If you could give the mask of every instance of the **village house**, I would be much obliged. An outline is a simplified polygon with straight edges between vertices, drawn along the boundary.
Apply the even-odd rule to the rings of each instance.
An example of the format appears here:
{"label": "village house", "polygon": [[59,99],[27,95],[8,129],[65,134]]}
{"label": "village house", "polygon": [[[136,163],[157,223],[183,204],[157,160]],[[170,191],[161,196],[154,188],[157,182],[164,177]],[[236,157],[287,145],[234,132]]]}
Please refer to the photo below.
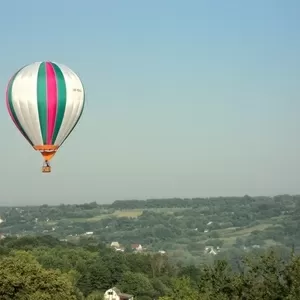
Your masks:
{"label": "village house", "polygon": [[115,250],[120,252],[124,252],[126,250],[122,247],[120,248],[115,248]]}
{"label": "village house", "polygon": [[104,300],[133,300],[133,295],[122,293],[121,294],[120,290],[115,287],[112,288],[108,290],[104,293]]}
{"label": "village house", "polygon": [[133,250],[138,251],[142,251],[143,249],[142,245],[140,244],[132,244],[131,247]]}
{"label": "village house", "polygon": [[220,252],[220,248],[218,246],[216,249],[212,246],[206,246],[204,252],[204,253],[208,254],[215,255],[219,252]]}
{"label": "village house", "polygon": [[120,244],[116,241],[114,242],[112,242],[110,246],[114,248],[120,248]]}
{"label": "village house", "polygon": [[111,247],[115,249],[117,251],[124,252],[125,251],[124,247],[120,247],[122,246],[117,242],[112,242],[111,245]]}
{"label": "village house", "polygon": [[93,235],[93,232],[85,232],[85,235]]}

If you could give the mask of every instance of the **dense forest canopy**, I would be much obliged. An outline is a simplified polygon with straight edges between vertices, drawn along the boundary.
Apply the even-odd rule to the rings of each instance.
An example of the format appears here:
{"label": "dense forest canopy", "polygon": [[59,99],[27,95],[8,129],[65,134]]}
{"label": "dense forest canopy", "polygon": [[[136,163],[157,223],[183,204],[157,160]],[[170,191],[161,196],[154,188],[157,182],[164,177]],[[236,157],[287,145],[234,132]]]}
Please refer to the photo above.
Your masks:
{"label": "dense forest canopy", "polygon": [[300,258],[291,252],[287,257],[283,257],[279,252],[273,249],[260,254],[249,254],[239,260],[239,269],[235,272],[226,260],[217,260],[211,265],[204,264],[198,267],[194,265],[183,266],[169,262],[168,256],[163,254],[127,253],[118,252],[100,243],[96,244],[93,239],[82,240],[76,244],[60,241],[50,236],[21,237],[10,237],[3,239],[0,243],[0,299],[13,299],[18,300],[29,299],[36,300],[40,299],[77,300],[102,300],[106,290],[115,287],[124,292],[134,295],[134,299],[143,300],[175,300],[227,299],[225,300],[250,299],[284,299],[288,300],[299,299],[300,288]]}

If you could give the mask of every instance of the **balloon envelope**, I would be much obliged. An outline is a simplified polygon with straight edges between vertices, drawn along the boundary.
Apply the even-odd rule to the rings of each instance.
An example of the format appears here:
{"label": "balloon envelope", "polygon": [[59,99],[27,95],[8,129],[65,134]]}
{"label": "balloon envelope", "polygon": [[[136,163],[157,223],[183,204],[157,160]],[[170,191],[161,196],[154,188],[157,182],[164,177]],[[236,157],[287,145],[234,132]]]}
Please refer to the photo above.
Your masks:
{"label": "balloon envelope", "polygon": [[6,101],[8,111],[17,128],[32,146],[43,154],[45,160],[51,159],[57,150],[64,142],[75,127],[81,116],[84,108],[85,98],[85,93],[83,85],[78,75],[66,66],[52,62],[36,62],[22,68],[14,74],[7,86]]}

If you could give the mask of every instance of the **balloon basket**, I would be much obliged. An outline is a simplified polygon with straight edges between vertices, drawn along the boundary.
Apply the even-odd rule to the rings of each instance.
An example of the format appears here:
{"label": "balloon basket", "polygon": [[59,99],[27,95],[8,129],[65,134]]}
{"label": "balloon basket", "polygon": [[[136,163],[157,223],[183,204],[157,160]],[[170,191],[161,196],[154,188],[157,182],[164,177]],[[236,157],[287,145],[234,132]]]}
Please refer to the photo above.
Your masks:
{"label": "balloon basket", "polygon": [[42,169],[42,173],[50,173],[51,171],[51,167],[49,166],[43,166]]}

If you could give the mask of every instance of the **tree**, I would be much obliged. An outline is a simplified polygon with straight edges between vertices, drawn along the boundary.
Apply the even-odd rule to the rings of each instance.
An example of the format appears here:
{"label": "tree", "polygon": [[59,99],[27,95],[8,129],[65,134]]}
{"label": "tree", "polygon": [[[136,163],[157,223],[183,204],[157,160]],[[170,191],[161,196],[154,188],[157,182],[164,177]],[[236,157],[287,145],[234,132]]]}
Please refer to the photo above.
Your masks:
{"label": "tree", "polygon": [[150,281],[144,274],[140,273],[125,272],[123,276],[122,280],[119,285],[121,291],[131,294],[140,298],[140,296],[151,296],[154,294],[154,290],[152,285]]}
{"label": "tree", "polygon": [[103,298],[103,293],[98,291],[95,291],[93,292],[86,297],[86,300],[103,300],[104,296]]}
{"label": "tree", "polygon": [[169,293],[170,291],[170,290],[165,283],[162,282],[161,279],[157,278],[153,278],[152,280],[151,278],[151,282],[154,289],[155,290],[154,293],[153,297],[156,299],[157,299],[157,297],[165,295]]}
{"label": "tree", "polygon": [[0,263],[0,289],[1,299],[6,300],[14,299],[15,300],[21,300],[25,299],[32,300],[50,300],[54,299],[59,300],[78,300],[80,296],[73,285],[69,274],[62,274],[60,271],[48,270],[43,269],[42,267],[31,254],[21,251],[17,251],[6,257],[1,258]]}
{"label": "tree", "polygon": [[198,292],[193,286],[190,279],[187,277],[180,277],[182,278],[177,278],[173,280],[172,285],[172,290],[167,296],[161,297],[160,296],[159,300],[175,300],[179,299],[184,300],[197,300],[202,299],[198,296],[200,296]]}
{"label": "tree", "polygon": [[192,283],[195,287],[198,284],[201,278],[201,272],[200,268],[197,267],[193,265],[188,265],[190,266],[185,266],[181,268],[178,275],[181,277],[187,277],[191,279]]}
{"label": "tree", "polygon": [[100,259],[99,258],[96,262],[89,267],[89,283],[93,291],[96,290],[105,290],[109,289],[112,285],[111,278],[111,273],[105,262]]}

